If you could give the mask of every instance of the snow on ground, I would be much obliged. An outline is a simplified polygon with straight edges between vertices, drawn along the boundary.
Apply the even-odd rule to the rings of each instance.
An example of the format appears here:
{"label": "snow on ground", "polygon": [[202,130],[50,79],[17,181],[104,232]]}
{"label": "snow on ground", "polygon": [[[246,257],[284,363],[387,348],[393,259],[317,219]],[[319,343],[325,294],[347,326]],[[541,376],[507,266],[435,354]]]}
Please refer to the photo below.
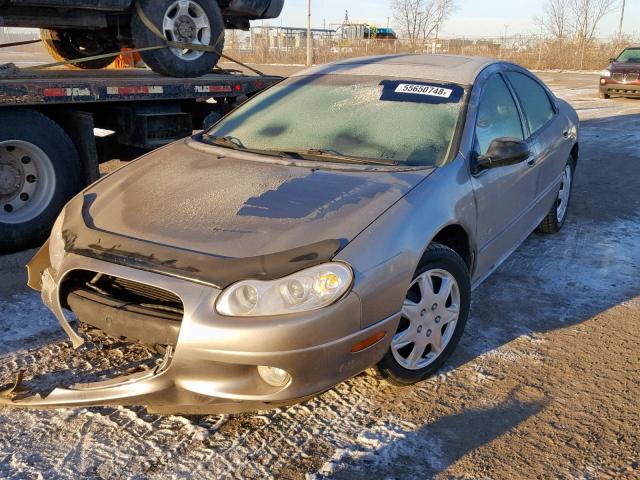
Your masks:
{"label": "snow on ground", "polygon": [[31,338],[42,336],[46,333],[58,334],[60,326],[54,315],[44,306],[38,293],[31,291],[13,295],[8,298],[0,298],[0,336],[3,341],[0,345],[0,354],[11,350],[12,346]]}

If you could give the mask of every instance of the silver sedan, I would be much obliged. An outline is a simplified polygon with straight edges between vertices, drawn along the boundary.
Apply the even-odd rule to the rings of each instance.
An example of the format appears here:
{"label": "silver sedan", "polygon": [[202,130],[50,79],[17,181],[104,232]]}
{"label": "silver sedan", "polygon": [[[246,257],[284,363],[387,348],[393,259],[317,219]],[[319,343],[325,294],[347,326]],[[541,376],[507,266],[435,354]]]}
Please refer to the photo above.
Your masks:
{"label": "silver sedan", "polygon": [[55,389],[47,396],[17,394],[9,388],[0,402],[17,406],[44,407],[137,404],[156,412],[203,413],[264,409],[304,400],[374,365],[393,384],[411,384],[429,377],[447,361],[461,338],[469,312],[471,291],[506,259],[531,232],[556,233],[566,220],[578,150],[578,120],[573,108],[555,96],[535,75],[516,65],[491,59],[437,55],[396,55],[347,60],[298,73],[240,106],[205,132],[146,155],[88,187],[64,208],[47,243],[30,264],[30,285],[39,290],[76,347],[85,337],[69,319],[72,310],[80,324],[130,342],[144,343],[165,354],[157,368],[100,382]]}

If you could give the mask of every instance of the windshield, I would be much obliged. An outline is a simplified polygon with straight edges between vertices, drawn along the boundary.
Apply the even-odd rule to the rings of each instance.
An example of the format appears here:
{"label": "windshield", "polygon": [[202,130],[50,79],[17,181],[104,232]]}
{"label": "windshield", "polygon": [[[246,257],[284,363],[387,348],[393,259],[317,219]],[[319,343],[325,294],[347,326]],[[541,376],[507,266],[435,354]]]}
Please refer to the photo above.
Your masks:
{"label": "windshield", "polygon": [[628,63],[640,63],[640,48],[628,48],[621,53],[616,60],[617,62]]}
{"label": "windshield", "polygon": [[392,80],[371,76],[323,75],[319,76],[294,77],[284,81],[244,104],[224,118],[203,136],[204,141],[216,141],[218,145],[258,151],[296,152],[306,159],[304,152],[313,154],[312,159],[324,160],[330,155],[334,161],[361,161],[357,163],[381,163],[393,165],[426,166],[440,165],[446,160],[453,138],[461,108],[464,89],[457,85],[406,79]]}

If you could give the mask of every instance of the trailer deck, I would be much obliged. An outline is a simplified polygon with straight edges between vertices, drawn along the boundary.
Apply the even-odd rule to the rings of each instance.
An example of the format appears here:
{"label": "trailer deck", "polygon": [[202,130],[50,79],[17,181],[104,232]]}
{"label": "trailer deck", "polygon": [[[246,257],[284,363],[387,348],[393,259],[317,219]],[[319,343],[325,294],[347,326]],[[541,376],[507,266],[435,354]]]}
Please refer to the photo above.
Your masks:
{"label": "trailer deck", "polygon": [[250,95],[278,82],[282,78],[271,76],[249,76],[233,73],[215,73],[195,78],[180,78],[164,77],[145,69],[117,70],[77,71],[65,69],[22,71],[4,76],[0,76],[0,106],[27,106],[31,105],[105,102],[151,100],[205,100],[212,97],[235,97],[241,95]]}

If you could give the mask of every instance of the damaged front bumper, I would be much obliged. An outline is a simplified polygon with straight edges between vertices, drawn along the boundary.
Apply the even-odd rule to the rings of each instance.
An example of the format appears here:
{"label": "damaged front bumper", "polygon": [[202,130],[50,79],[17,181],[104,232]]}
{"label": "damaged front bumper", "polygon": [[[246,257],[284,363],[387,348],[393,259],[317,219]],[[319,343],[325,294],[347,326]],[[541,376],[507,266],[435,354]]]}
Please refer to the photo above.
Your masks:
{"label": "damaged front bumper", "polygon": [[[173,293],[181,300],[184,312],[175,346],[169,347],[161,364],[151,370],[118,377],[110,380],[55,389],[48,395],[16,395],[17,384],[0,398],[0,405],[39,408],[52,408],[109,405],[145,405],[150,412],[193,414],[226,413],[269,409],[293,403],[311,397],[356,374],[379,361],[388,349],[391,335],[386,334],[376,343],[354,354],[353,347],[377,334],[396,331],[399,313],[361,331],[361,303],[356,293],[352,292],[335,304],[319,310],[275,317],[236,318],[218,315],[214,306],[220,290],[213,286],[72,254],[66,256],[58,274],[53,273],[44,258],[49,256],[45,245],[30,265],[30,286],[41,290],[43,300],[56,316],[76,348],[83,343],[83,339],[68,322],[61,297],[61,286],[69,273],[80,270],[95,272],[152,286]],[[275,387],[263,380],[258,371],[258,366],[276,367],[287,371],[291,380],[283,387]]]}

